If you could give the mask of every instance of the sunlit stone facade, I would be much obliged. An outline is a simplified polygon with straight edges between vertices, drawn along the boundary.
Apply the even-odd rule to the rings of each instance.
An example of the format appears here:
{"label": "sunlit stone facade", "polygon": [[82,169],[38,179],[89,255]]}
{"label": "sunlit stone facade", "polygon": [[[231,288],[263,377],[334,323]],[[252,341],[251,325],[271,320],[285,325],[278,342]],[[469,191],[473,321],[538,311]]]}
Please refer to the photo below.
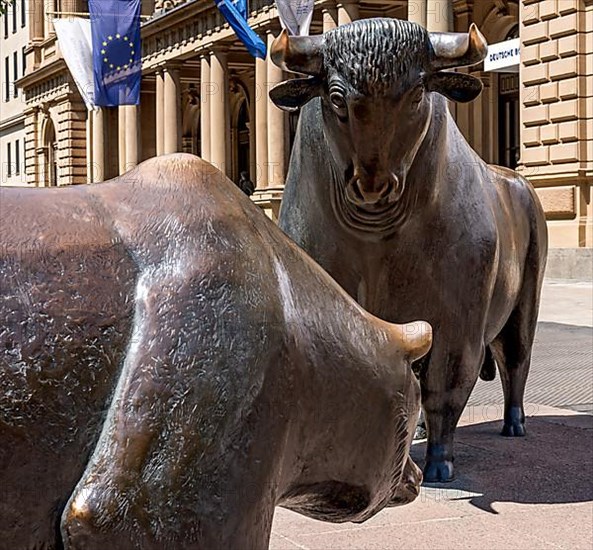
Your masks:
{"label": "sunlit stone facade", "polygon": [[[29,0],[27,19],[26,75],[18,80],[24,98],[21,104],[26,146],[20,183],[27,185],[64,185],[101,181],[123,173],[148,157],[179,151],[200,154],[236,181],[244,170],[258,186],[253,198],[273,216],[277,215],[298,115],[286,115],[269,102],[267,90],[284,76],[269,60],[255,60],[245,50],[210,0],[143,0],[143,77],[140,106],[101,110],[89,115],[62,59],[48,11],[61,13],[62,18],[88,11],[86,0]],[[434,31],[466,31],[474,21],[491,44],[519,36],[521,43],[521,63],[518,72],[486,72],[481,65],[470,70],[484,82],[484,92],[478,100],[466,105],[450,105],[458,125],[477,152],[488,162],[515,167],[534,183],[548,215],[551,247],[591,247],[593,243],[593,212],[591,196],[593,165],[593,0],[402,0],[338,1],[318,0],[311,30],[315,34],[358,18],[383,16],[414,20]],[[272,0],[251,1],[249,23],[268,45],[281,29]]]}

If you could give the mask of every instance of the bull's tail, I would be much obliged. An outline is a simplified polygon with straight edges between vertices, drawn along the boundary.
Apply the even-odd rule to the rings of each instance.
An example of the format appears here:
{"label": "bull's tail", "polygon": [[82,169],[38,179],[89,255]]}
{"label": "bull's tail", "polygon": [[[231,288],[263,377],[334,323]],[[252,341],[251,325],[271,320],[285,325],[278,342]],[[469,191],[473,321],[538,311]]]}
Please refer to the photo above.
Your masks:
{"label": "bull's tail", "polygon": [[486,346],[485,357],[481,369],[480,374],[480,378],[485,381],[493,381],[496,377],[496,362],[492,353],[490,346]]}

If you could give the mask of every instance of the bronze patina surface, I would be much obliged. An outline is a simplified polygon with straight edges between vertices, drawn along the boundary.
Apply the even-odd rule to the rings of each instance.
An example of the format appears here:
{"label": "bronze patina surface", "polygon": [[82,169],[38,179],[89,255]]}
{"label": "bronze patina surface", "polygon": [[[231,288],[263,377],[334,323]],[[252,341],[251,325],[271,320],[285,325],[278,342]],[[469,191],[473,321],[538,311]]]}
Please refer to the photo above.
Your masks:
{"label": "bronze patina surface", "polygon": [[289,37],[283,32],[272,46],[271,57],[282,68],[309,76],[281,83],[269,93],[276,105],[288,110],[302,108],[280,215],[280,227],[326,269],[363,307],[379,317],[396,323],[417,318],[427,319],[434,328],[434,343],[429,359],[418,366],[428,434],[425,480],[447,481],[453,478],[453,443],[456,424],[481,371],[484,377],[492,378],[498,363],[505,395],[504,435],[521,436],[525,434],[523,402],[547,251],[547,235],[544,214],[532,186],[514,171],[486,164],[467,144],[449,113],[446,98],[463,103],[477,98],[483,86],[479,80],[470,75],[445,70],[479,63],[486,54],[486,42],[473,24],[469,33],[430,33],[415,23],[390,19],[369,19],[342,26],[315,37]]}
{"label": "bronze patina surface", "polygon": [[82,550],[262,549],[267,546],[275,504],[327,521],[362,521],[386,506],[409,503],[417,496],[422,475],[408,455],[419,405],[419,388],[409,365],[428,351],[431,339],[429,324],[391,325],[367,313],[269,220],[233,183],[199,158],[180,154],[150,160],[118,179],[97,185],[51,189],[0,189],[0,318],[0,548],[6,550],[62,548]]}

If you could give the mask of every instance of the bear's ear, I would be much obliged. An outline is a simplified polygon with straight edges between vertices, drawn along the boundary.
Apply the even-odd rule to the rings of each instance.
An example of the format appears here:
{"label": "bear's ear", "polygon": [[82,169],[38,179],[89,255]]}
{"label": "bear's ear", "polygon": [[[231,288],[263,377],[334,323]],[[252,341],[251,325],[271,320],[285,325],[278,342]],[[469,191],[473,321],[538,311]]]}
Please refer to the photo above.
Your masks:
{"label": "bear's ear", "polygon": [[270,98],[277,107],[286,111],[295,111],[320,94],[321,88],[321,82],[315,77],[307,77],[288,80],[280,83],[272,88],[269,93]]}
{"label": "bear's ear", "polygon": [[483,88],[482,82],[477,78],[467,74],[452,72],[445,72],[441,71],[433,74],[429,77],[427,86],[430,91],[435,91],[440,93],[449,99],[458,102],[464,103],[469,102],[477,98],[481,92]]}

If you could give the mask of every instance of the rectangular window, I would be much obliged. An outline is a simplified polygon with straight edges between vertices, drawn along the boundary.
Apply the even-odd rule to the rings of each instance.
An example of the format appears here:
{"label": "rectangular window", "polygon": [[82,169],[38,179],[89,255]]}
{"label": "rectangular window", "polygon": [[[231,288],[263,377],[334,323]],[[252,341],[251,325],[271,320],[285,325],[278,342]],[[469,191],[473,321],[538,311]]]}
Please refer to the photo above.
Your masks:
{"label": "rectangular window", "polygon": [[3,18],[4,28],[4,38],[7,38],[9,33],[9,20],[8,11],[6,11],[2,17]]}
{"label": "rectangular window", "polygon": [[26,25],[26,0],[21,0],[21,26],[23,29]]}
{"label": "rectangular window", "polygon": [[20,141],[16,139],[15,144],[15,175],[19,175],[20,173]]}
{"label": "rectangular window", "polygon": [[14,51],[13,56],[13,97],[16,98],[18,97],[18,89],[16,85],[16,80],[17,80],[19,76],[18,67],[18,53]]}
{"label": "rectangular window", "polygon": [[4,94],[5,102],[8,102],[10,99],[10,76],[9,57],[5,57],[5,73],[4,77],[5,83],[5,92]]}
{"label": "rectangular window", "polygon": [[7,176],[10,177],[12,176],[12,159],[11,144],[7,142]]}
{"label": "rectangular window", "polygon": [[22,75],[24,76],[26,72],[26,47],[23,47],[22,50]]}
{"label": "rectangular window", "polygon": [[15,2],[13,5],[12,3],[12,32],[16,34],[17,28],[17,7]]}

